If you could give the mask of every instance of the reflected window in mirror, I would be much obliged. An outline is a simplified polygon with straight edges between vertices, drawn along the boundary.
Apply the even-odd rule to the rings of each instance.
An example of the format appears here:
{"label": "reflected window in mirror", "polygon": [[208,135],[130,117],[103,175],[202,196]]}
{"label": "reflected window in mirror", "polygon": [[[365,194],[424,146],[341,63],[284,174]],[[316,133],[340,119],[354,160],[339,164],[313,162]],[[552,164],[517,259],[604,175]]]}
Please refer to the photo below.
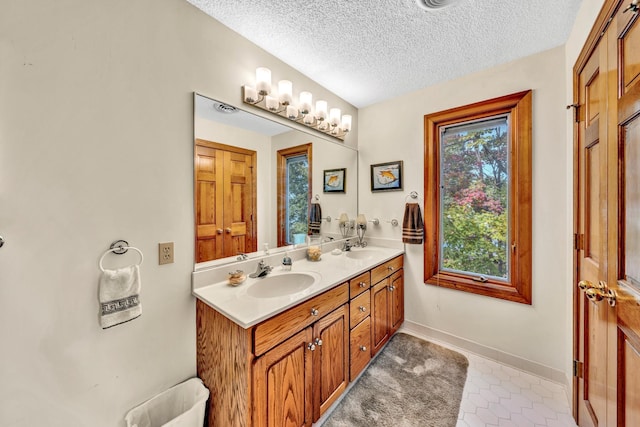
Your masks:
{"label": "reflected window in mirror", "polygon": [[287,148],[277,151],[278,183],[278,246],[284,246],[294,244],[303,243],[308,231],[308,214],[311,197],[312,181],[312,143]]}

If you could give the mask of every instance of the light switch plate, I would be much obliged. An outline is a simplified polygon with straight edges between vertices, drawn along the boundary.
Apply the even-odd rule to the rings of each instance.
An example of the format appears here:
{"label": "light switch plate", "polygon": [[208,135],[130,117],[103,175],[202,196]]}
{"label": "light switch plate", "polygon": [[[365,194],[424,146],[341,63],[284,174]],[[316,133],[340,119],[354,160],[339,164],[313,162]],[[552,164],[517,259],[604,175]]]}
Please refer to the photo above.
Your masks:
{"label": "light switch plate", "polygon": [[165,243],[159,243],[159,265],[168,264],[174,262],[174,242],[169,242]]}

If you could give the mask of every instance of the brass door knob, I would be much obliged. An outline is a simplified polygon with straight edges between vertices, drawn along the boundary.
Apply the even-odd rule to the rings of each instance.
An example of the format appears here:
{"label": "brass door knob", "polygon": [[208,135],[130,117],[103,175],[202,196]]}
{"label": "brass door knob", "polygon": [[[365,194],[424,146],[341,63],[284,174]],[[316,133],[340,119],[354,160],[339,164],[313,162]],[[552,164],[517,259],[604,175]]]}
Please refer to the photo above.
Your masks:
{"label": "brass door knob", "polygon": [[598,289],[603,290],[607,288],[607,286],[605,282],[600,280],[598,284],[593,284],[593,283],[587,280],[582,280],[578,283],[578,287],[583,290],[594,289]]}
{"label": "brass door knob", "polygon": [[613,307],[616,305],[617,295],[614,290],[608,289],[604,289],[590,288],[585,291],[585,295],[586,295],[588,299],[594,303],[598,303],[604,299],[606,299],[609,305]]}

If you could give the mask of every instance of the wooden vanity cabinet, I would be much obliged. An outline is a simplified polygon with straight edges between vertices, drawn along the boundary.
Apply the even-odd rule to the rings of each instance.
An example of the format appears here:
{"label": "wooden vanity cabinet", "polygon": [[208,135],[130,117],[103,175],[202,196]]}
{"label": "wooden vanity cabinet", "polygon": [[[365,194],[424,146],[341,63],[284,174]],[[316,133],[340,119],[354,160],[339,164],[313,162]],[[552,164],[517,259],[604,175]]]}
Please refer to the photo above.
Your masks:
{"label": "wooden vanity cabinet", "polygon": [[388,340],[404,320],[402,255],[247,329],[243,328],[200,300],[196,300],[197,334],[197,373],[212,393],[208,409],[208,427],[256,427],[311,426],[338,398],[367,365],[373,356]]}
{"label": "wooden vanity cabinet", "polygon": [[371,290],[371,355],[372,357],[386,344],[389,339],[399,328],[404,320],[404,293],[403,270],[403,257],[399,256],[375,268],[371,272],[372,282],[374,283]]}
{"label": "wooden vanity cabinet", "polygon": [[290,426],[309,426],[325,412],[345,390],[349,381],[348,305],[345,304],[256,359],[254,366],[254,410],[253,425],[269,427]]}

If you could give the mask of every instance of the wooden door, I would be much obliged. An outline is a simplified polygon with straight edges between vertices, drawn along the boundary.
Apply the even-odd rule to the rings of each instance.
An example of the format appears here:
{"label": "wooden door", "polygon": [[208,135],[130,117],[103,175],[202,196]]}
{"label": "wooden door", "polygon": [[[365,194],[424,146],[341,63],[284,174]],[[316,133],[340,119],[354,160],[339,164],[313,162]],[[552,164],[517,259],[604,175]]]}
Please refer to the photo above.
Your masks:
{"label": "wooden door", "polygon": [[575,173],[576,181],[575,203],[576,211],[576,274],[575,329],[576,377],[574,385],[576,399],[574,413],[580,426],[640,426],[640,384],[637,379],[640,368],[640,196],[640,36],[636,11],[623,12],[628,5],[619,1],[607,0],[575,67],[576,97],[578,102]]}
{"label": "wooden door", "polygon": [[207,146],[195,145],[195,181],[196,239],[196,263],[220,258],[224,256],[222,227],[223,229],[223,159],[219,150]]}
{"label": "wooden door", "polygon": [[371,356],[374,356],[384,345],[390,337],[389,318],[389,305],[390,293],[388,289],[389,285],[389,277],[373,286],[371,296]]}
{"label": "wooden door", "polygon": [[618,79],[615,89],[617,97],[617,126],[613,127],[612,140],[618,141],[610,151],[615,157],[609,163],[611,181],[616,184],[617,203],[610,204],[610,212],[617,212],[617,221],[613,222],[609,232],[618,238],[611,251],[616,254],[617,268],[612,270],[609,280],[616,294],[616,320],[613,340],[617,347],[611,356],[616,357],[615,366],[617,426],[640,426],[640,213],[640,18],[637,10],[624,12],[629,4],[625,1],[616,14],[608,41],[608,45],[618,69],[614,76]]}
{"label": "wooden door", "polygon": [[602,306],[591,303],[586,296],[587,291],[604,283],[607,278],[607,199],[608,193],[607,180],[606,91],[606,46],[598,46],[591,55],[579,76],[579,98],[580,110],[578,159],[579,181],[578,198],[579,202],[578,239],[580,244],[578,258],[580,289],[577,305],[580,330],[579,353],[578,359],[582,362],[582,374],[578,379],[578,417],[584,426],[599,426],[599,421],[606,422],[607,398],[606,394],[607,380],[607,324],[610,313],[608,306]]}
{"label": "wooden door", "polygon": [[313,385],[314,401],[313,410],[315,423],[345,390],[349,382],[349,305],[345,304],[314,324],[313,331],[314,343],[316,347],[313,354],[314,360]]}
{"label": "wooden door", "polygon": [[256,231],[254,214],[256,210],[255,152],[212,142],[198,139],[195,148],[195,200],[196,222],[196,262],[202,262],[249,252],[256,251]]}
{"label": "wooden door", "polygon": [[403,270],[398,270],[389,277],[390,283],[388,289],[390,293],[389,300],[389,321],[390,335],[393,335],[401,326],[404,320],[404,297]]}
{"label": "wooden door", "polygon": [[254,197],[252,155],[240,152],[224,151],[224,158],[224,244],[223,257],[234,256],[240,253],[252,252],[256,250],[256,244],[253,238],[253,201]]}
{"label": "wooden door", "polygon": [[312,339],[312,327],[303,330],[257,359],[254,366],[254,404],[253,427],[292,427],[311,426],[312,422],[312,351],[308,348]]}

